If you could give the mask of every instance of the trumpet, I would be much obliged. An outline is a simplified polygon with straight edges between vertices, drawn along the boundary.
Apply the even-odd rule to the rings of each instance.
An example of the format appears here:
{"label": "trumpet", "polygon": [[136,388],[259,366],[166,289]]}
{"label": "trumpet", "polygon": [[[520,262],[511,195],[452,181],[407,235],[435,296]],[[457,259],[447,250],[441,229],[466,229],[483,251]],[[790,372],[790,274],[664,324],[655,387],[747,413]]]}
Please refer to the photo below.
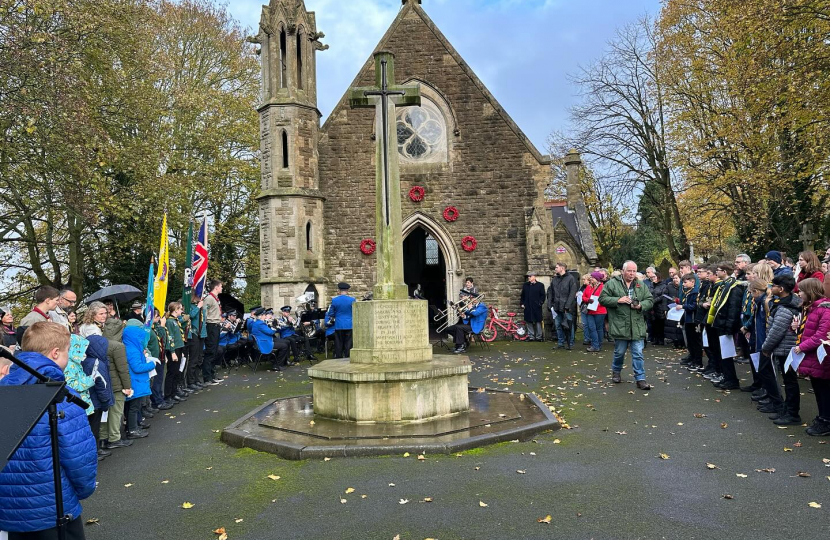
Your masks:
{"label": "trumpet", "polygon": [[434,320],[437,321],[443,318],[444,320],[437,329],[437,332],[440,333],[450,326],[450,314],[454,315],[453,319],[461,316],[476,304],[483,300],[485,295],[483,293],[476,296],[467,296],[462,300],[457,303],[451,303],[449,307],[445,310],[440,312],[435,316]]}

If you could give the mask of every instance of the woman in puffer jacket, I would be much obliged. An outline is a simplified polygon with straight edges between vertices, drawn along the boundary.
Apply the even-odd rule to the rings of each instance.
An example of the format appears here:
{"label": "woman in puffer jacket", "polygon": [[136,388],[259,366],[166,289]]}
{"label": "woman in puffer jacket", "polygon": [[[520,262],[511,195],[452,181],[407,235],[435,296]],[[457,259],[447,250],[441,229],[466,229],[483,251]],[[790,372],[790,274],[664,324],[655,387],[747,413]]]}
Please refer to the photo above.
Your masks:
{"label": "woman in puffer jacket", "polygon": [[807,434],[813,436],[830,436],[830,359],[824,359],[821,364],[818,360],[818,348],[825,347],[821,342],[828,339],[830,331],[830,299],[824,297],[823,284],[818,279],[808,278],[801,282],[799,294],[804,301],[804,313],[806,317],[799,335],[796,351],[806,354],[798,368],[798,374],[809,377],[814,390],[818,408],[818,415],[811,426],[806,429]]}

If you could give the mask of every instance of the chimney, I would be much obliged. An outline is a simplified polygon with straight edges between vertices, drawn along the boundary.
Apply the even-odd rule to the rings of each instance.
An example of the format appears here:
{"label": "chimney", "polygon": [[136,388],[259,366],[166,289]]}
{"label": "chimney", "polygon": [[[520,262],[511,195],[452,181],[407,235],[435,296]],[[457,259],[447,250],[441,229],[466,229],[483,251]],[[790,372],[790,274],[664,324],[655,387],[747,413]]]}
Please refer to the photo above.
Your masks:
{"label": "chimney", "polygon": [[566,168],[567,188],[567,206],[570,211],[575,211],[581,198],[580,173],[580,169],[582,165],[582,161],[579,153],[576,149],[572,149],[566,154],[564,162]]}

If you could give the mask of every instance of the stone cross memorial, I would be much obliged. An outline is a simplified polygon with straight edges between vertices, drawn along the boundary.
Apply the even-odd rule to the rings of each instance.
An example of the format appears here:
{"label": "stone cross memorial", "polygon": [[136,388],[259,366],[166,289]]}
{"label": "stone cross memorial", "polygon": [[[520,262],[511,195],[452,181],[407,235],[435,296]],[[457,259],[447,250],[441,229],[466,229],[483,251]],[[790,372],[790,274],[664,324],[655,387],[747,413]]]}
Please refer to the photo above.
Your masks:
{"label": "stone cross memorial", "polygon": [[376,157],[376,241],[377,278],[373,301],[355,303],[353,318],[353,346],[349,363],[339,360],[324,361],[308,370],[313,382],[314,413],[326,417],[363,422],[420,421],[469,410],[467,374],[472,370],[468,358],[459,356],[433,356],[429,338],[427,301],[411,300],[403,276],[403,249],[400,181],[397,146],[389,140],[396,132],[396,106],[420,106],[419,87],[397,86],[394,81],[394,55],[386,51],[374,54],[376,86],[350,90],[350,105],[354,108],[374,107],[375,111]]}

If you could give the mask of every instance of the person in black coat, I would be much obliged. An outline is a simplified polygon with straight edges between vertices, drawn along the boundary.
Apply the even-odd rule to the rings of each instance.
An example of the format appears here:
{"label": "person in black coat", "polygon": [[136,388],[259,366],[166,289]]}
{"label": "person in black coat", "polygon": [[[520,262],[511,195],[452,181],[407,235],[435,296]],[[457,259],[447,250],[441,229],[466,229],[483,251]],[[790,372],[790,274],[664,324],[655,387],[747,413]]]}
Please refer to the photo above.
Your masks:
{"label": "person in black coat", "polygon": [[543,333],[541,323],[543,316],[542,308],[545,301],[545,286],[541,283],[537,282],[535,272],[528,272],[528,281],[523,285],[520,302],[521,306],[524,310],[524,319],[527,324],[529,341],[543,341]]}
{"label": "person in black coat", "polygon": [[656,345],[664,345],[665,335],[664,331],[667,307],[668,304],[665,297],[668,294],[666,282],[661,280],[659,274],[655,272],[651,278],[652,286],[651,290],[654,301],[654,306],[650,313],[651,317],[652,337],[652,342]]}

